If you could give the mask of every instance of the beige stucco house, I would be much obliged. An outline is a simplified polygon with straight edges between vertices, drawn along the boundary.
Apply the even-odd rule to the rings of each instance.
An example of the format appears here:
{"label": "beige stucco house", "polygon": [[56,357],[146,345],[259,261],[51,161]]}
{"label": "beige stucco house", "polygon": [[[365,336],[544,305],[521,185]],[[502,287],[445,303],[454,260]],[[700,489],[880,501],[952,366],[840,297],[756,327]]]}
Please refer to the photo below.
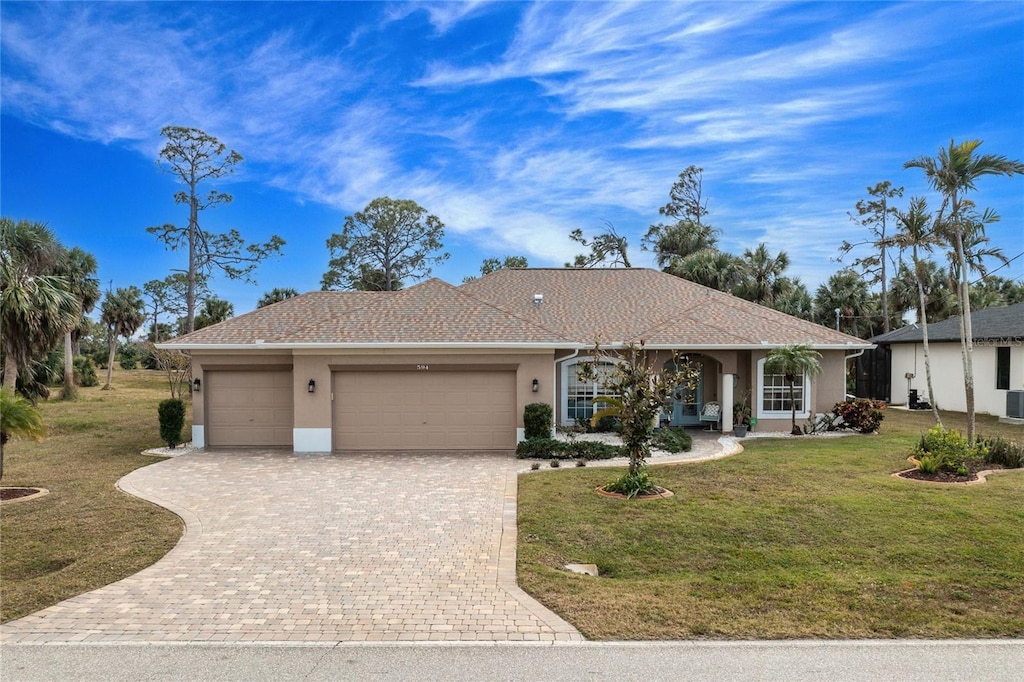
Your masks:
{"label": "beige stucco house", "polygon": [[695,390],[681,391],[664,416],[674,424],[696,426],[704,404],[714,400],[724,406],[720,428],[732,428],[732,405],[748,390],[759,429],[789,430],[790,404],[783,378],[764,372],[764,357],[773,346],[807,342],[822,354],[822,375],[799,383],[796,400],[799,419],[828,410],[844,397],[846,360],[871,345],[867,342],[651,269],[504,269],[456,287],[434,278],[399,292],[315,292],[292,298],[162,344],[163,348],[189,350],[193,359],[193,443],[200,447],[250,446],[290,448],[297,452],[352,450],[465,450],[512,449],[523,435],[523,408],[530,402],[550,403],[558,424],[570,425],[593,414],[594,398],[604,393],[600,385],[580,380],[574,367],[591,354],[596,342],[607,349],[642,340],[646,349],[668,362],[674,353],[684,353],[703,368]]}

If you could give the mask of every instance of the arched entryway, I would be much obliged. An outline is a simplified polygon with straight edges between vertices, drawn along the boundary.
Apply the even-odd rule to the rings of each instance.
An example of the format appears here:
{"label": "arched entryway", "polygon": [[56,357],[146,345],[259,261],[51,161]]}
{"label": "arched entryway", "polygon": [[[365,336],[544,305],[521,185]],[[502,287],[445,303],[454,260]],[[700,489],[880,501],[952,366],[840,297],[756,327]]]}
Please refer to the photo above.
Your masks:
{"label": "arched entryway", "polygon": [[[690,354],[680,357],[680,361],[688,361],[699,367],[700,371],[695,384],[679,386],[673,393],[671,406],[666,410],[669,424],[673,426],[695,427],[701,425],[700,416],[705,404],[712,401],[719,401],[718,379],[720,372],[721,363],[712,357],[701,354]],[[676,360],[669,360],[664,365],[665,371],[673,371],[676,365]]]}

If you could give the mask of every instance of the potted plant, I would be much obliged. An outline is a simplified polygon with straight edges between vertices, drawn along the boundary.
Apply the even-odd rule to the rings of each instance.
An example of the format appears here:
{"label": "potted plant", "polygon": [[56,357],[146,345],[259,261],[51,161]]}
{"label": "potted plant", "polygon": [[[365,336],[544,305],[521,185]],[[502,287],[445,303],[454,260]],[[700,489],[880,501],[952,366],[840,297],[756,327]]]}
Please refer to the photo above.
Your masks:
{"label": "potted plant", "polygon": [[738,403],[734,403],[733,420],[733,433],[735,437],[745,437],[751,422],[751,410],[748,400],[749,393],[745,392]]}

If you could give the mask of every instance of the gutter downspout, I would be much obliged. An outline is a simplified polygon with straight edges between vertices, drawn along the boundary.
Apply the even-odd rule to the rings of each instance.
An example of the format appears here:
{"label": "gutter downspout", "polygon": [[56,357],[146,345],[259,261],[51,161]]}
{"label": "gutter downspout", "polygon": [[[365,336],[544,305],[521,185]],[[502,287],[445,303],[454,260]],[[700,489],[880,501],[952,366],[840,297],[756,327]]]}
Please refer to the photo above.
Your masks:
{"label": "gutter downspout", "polygon": [[[552,389],[553,393],[552,400],[554,406],[556,410],[560,406],[558,402],[557,378],[560,365],[579,356],[582,348],[576,348],[572,354],[558,360],[553,364],[552,375]],[[560,423],[560,412],[554,415],[551,438],[555,438],[557,428]]]}
{"label": "gutter downspout", "polygon": [[857,358],[863,355],[867,349],[862,349],[851,355],[844,355],[844,401],[846,394],[845,377],[845,373],[846,363],[850,360]]}

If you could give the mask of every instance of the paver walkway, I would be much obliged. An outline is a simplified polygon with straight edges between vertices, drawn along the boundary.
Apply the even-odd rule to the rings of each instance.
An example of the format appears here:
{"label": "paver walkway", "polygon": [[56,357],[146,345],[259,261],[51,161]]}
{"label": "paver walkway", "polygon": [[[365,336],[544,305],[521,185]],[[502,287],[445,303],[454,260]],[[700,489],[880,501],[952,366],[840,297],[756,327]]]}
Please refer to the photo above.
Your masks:
{"label": "paver walkway", "polygon": [[510,454],[482,453],[439,454],[379,453],[298,455],[268,451],[214,451],[187,455],[139,469],[122,479],[122,489],[173,510],[186,521],[187,531],[178,546],[156,564],[127,579],[71,599],[0,627],[3,642],[63,641],[271,641],[582,640],[578,632],[515,585],[515,529],[516,463]]}

